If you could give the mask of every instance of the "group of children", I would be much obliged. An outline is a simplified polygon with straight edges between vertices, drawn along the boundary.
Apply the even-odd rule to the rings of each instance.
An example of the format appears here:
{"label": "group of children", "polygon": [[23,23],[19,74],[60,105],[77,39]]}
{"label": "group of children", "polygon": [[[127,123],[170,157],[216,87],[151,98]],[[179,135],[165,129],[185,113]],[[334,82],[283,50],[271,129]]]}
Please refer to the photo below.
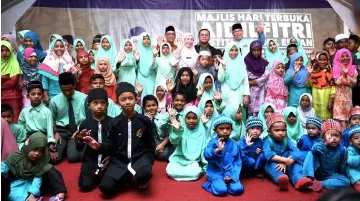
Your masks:
{"label": "group of children", "polygon": [[[47,53],[42,51],[36,32],[20,32],[23,48],[15,57],[12,44],[2,38],[2,97],[1,115],[8,123],[12,132],[1,133],[3,138],[15,138],[19,151],[1,150],[10,154],[2,157],[2,181],[7,182],[8,192],[4,194],[11,200],[35,200],[45,193],[56,194],[50,200],[58,201],[65,200],[66,188],[61,173],[53,167],[65,158],[71,163],[82,162],[78,184],[81,191],[87,192],[99,187],[104,196],[114,196],[122,187],[130,185],[134,176],[139,190],[146,190],[152,175],[152,167],[155,160],[168,161],[166,172],[169,177],[178,181],[196,180],[206,173],[207,181],[202,187],[215,195],[240,194],[245,190],[239,178],[246,176],[264,177],[265,172],[281,190],[287,190],[289,182],[299,191],[344,188],[352,185],[360,192],[360,107],[353,106],[352,90],[358,87],[358,71],[353,63],[356,59],[345,44],[349,39],[341,35],[335,39],[337,51],[332,55],[335,45],[331,39],[324,42],[324,50],[308,60],[298,38],[291,38],[287,51],[287,58],[281,54],[273,39],[265,45],[265,60],[262,56],[262,43],[256,40],[250,43],[250,52],[245,56],[236,43],[230,43],[225,49],[224,54],[214,55],[207,51],[195,52],[194,37],[190,34],[184,34],[184,47],[173,52],[167,42],[155,47],[148,33],[140,34],[136,51],[130,39],[123,42],[124,51],[118,54],[110,35],[102,36],[98,44],[99,51],[87,51],[83,40],[74,40],[75,51],[70,54],[66,43],[61,36],[54,34],[50,37],[50,45]],[[359,39],[351,36],[351,40],[359,47]],[[237,33],[238,25],[233,25],[233,31]],[[24,168],[16,168],[19,164]]]}

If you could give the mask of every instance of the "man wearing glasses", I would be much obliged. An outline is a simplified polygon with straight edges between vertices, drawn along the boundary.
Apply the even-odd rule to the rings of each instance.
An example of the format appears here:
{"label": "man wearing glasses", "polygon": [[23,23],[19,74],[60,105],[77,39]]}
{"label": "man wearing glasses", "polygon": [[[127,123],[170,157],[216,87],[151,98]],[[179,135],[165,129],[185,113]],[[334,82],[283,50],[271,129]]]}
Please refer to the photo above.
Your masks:
{"label": "man wearing glasses", "polygon": [[[235,42],[240,50],[243,57],[244,57],[249,53],[250,49],[250,43],[255,40],[251,39],[245,38],[243,38],[244,30],[243,32],[242,25],[239,23],[237,23],[232,26],[232,34]],[[258,34],[258,40],[261,42],[262,46],[265,42],[265,35],[263,31],[264,29],[264,22],[262,21],[256,26],[256,30]]]}

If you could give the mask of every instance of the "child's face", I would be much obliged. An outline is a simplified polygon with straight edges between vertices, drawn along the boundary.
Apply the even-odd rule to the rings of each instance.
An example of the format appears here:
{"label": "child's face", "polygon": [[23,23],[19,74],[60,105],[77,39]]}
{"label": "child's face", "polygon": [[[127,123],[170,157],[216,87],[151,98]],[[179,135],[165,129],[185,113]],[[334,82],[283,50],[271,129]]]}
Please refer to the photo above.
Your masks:
{"label": "child's face", "polygon": [[349,43],[348,39],[341,39],[340,41],[336,42],[336,45],[337,49],[341,49],[344,48],[348,49]]}
{"label": "child's face", "polygon": [[42,90],[38,88],[35,88],[31,90],[27,96],[27,97],[30,101],[32,106],[37,106],[41,104],[41,100],[43,99],[43,94]]}
{"label": "child's face", "polygon": [[213,58],[214,61],[218,59],[221,59],[221,55],[214,55]]}
{"label": "child's face", "polygon": [[153,100],[150,100],[146,101],[144,108],[145,112],[146,113],[150,113],[151,115],[155,115],[157,112],[158,107],[157,103]]}
{"label": "child's face", "polygon": [[296,44],[297,46],[297,40],[293,38],[290,40],[290,44]]}
{"label": "child's face", "polygon": [[94,58],[94,54],[95,53],[91,52],[89,54],[89,59],[90,63],[94,63],[95,62]]}
{"label": "child's face", "polygon": [[353,134],[349,140],[350,144],[355,147],[359,149],[360,149],[360,133],[355,133],[357,134]]}
{"label": "child's face", "polygon": [[341,57],[341,63],[345,65],[349,64],[350,58],[348,54],[344,52]]}
{"label": "child's face", "polygon": [[306,124],[306,128],[309,136],[311,137],[315,137],[320,135],[320,129],[318,127],[313,124]]}
{"label": "child's face", "polygon": [[158,86],[156,90],[156,95],[159,100],[162,100],[164,98],[165,94],[165,93],[164,89],[159,86]]}
{"label": "child's face", "polygon": [[19,42],[18,40],[19,45],[23,45],[24,41],[24,39],[20,34],[19,38]]}
{"label": "child's face", "polygon": [[254,47],[252,51],[251,51],[253,56],[256,58],[260,57],[261,55],[261,49],[259,47],[255,47],[255,49]]}
{"label": "child's face", "polygon": [[296,115],[291,112],[287,119],[287,121],[290,125],[294,125],[296,123],[297,117],[295,116]]}
{"label": "child's face", "polygon": [[187,126],[189,129],[193,129],[197,126],[198,120],[196,114],[192,112],[190,112],[186,115],[185,120],[185,122]]}
{"label": "child's face", "polygon": [[308,108],[310,105],[310,98],[308,96],[304,95],[305,96],[302,96],[300,103],[301,107],[304,109]]}
{"label": "child's face", "polygon": [[210,91],[211,90],[213,85],[213,81],[212,81],[211,77],[207,77],[204,82],[203,87],[205,91]]}
{"label": "child's face", "polygon": [[54,46],[54,53],[58,56],[62,56],[64,54],[65,50],[65,46],[64,46],[63,42],[59,41],[57,41]]}
{"label": "child's face", "polygon": [[61,91],[65,97],[70,98],[72,97],[75,91],[75,85],[60,85],[60,87]]}
{"label": "child's face", "polygon": [[232,126],[229,124],[221,124],[217,126],[215,130],[215,131],[219,137],[226,139],[228,139],[232,131]]}
{"label": "child's face", "polygon": [[169,55],[170,51],[170,49],[168,45],[163,45],[162,48],[162,54],[165,56]]}
{"label": "child's face", "polygon": [[99,43],[95,43],[92,45],[92,49],[96,51],[97,52],[99,48]]}
{"label": "child's face", "polygon": [[80,55],[78,58],[78,62],[81,63],[79,64],[83,66],[89,64],[89,56],[87,55]]}
{"label": "child's face", "polygon": [[181,75],[180,80],[181,78],[181,83],[184,85],[188,85],[190,82],[190,74],[186,71],[184,71]]}
{"label": "child's face", "polygon": [[350,119],[350,125],[353,126],[360,125],[360,115],[353,115]]}
{"label": "child's face", "polygon": [[328,64],[328,60],[326,55],[320,55],[317,61],[320,68],[326,68]]}
{"label": "child's face", "polygon": [[108,39],[104,38],[101,42],[101,47],[102,45],[103,49],[107,50],[110,49],[111,46]]}
{"label": "child's face", "polygon": [[1,117],[5,119],[8,123],[9,124],[11,124],[13,122],[14,114],[12,112],[8,111],[6,112],[1,112]]}
{"label": "child's face", "polygon": [[104,114],[108,104],[107,100],[103,99],[96,99],[92,101],[88,104],[88,106],[94,115],[102,115]]}
{"label": "child's face", "polygon": [[70,52],[69,48],[69,44],[68,41],[64,41],[65,49],[69,52]]}
{"label": "child's face", "polygon": [[275,122],[271,127],[269,131],[268,131],[274,139],[278,141],[282,141],[286,136],[286,130],[287,132],[286,125],[284,122]]}
{"label": "child's face", "polygon": [[206,68],[209,66],[210,61],[210,57],[208,56],[200,56],[199,59],[199,63],[201,67]]}
{"label": "child's face", "polygon": [[205,106],[204,111],[205,111],[207,116],[209,116],[209,117],[213,115],[214,111],[214,107],[211,101],[209,102],[207,102]]}
{"label": "child's face", "polygon": [[248,130],[248,134],[252,136],[253,139],[258,139],[261,134],[263,130],[262,127],[257,126],[255,127],[249,128]]}
{"label": "child's face", "polygon": [[100,88],[104,88],[105,86],[105,81],[103,79],[99,78],[98,78],[94,80],[90,83],[90,89]]}
{"label": "child's face", "polygon": [[28,65],[35,66],[37,64],[38,58],[37,60],[37,55],[35,54],[36,55],[31,55],[25,60],[30,64]]}
{"label": "child's face", "polygon": [[271,52],[275,52],[277,47],[274,41],[270,41],[269,44],[269,48]]}
{"label": "child's face", "polygon": [[28,159],[32,161],[36,161],[40,159],[44,156],[45,152],[45,148],[43,147],[39,147],[34,149],[28,153]]}
{"label": "child's face", "polygon": [[185,97],[182,95],[179,94],[175,96],[173,101],[174,107],[177,111],[182,111],[185,105]]}
{"label": "child's face", "polygon": [[235,59],[238,55],[238,48],[235,46],[233,46],[230,51],[229,54],[229,55],[231,59]]}
{"label": "child's face", "polygon": [[124,92],[118,96],[118,101],[120,105],[123,110],[123,111],[128,112],[132,112],[136,103],[136,98],[134,94],[130,92]]}
{"label": "child's face", "polygon": [[150,37],[148,36],[144,36],[143,39],[143,46],[145,47],[149,47],[150,45]]}
{"label": "child's face", "polygon": [[292,47],[291,48],[290,47],[287,55],[288,59],[290,59],[293,54],[299,51],[296,49],[298,48]]}
{"label": "child's face", "polygon": [[277,65],[276,68],[276,73],[279,75],[283,75],[284,71],[285,73],[285,68],[283,64],[281,63]]}
{"label": "child's face", "polygon": [[301,67],[303,64],[303,57],[302,56],[300,57],[299,58],[295,60],[294,64],[299,64]]}
{"label": "child's face", "polygon": [[323,44],[323,49],[327,51],[329,51],[334,48],[335,45],[333,41],[328,41],[324,46]]}
{"label": "child's face", "polygon": [[11,55],[11,53],[9,49],[5,46],[1,46],[1,59],[3,60],[7,60]]}
{"label": "child's face", "polygon": [[274,112],[273,108],[270,106],[268,106],[264,112],[264,115],[265,119],[273,114]]}
{"label": "child's face", "polygon": [[235,120],[238,122],[242,121],[242,115],[241,108],[239,107],[235,115]]}
{"label": "child's face", "polygon": [[335,130],[328,130],[323,137],[324,138],[327,145],[333,147],[337,147],[339,145],[341,138],[341,133],[339,131]]}
{"label": "child's face", "polygon": [[106,72],[108,68],[107,63],[105,61],[101,61],[99,65],[99,68],[100,72]]}
{"label": "child's face", "polygon": [[130,42],[129,41],[127,42],[126,43],[124,48],[125,52],[131,52],[132,50],[132,46]]}
{"label": "child's face", "polygon": [[24,43],[25,47],[29,48],[28,47],[34,48],[34,42],[30,39],[32,38],[27,37],[27,39],[26,37]]}
{"label": "child's face", "polygon": [[354,41],[355,40],[349,39],[349,50],[353,52],[356,51],[357,51],[358,47],[359,49],[359,44]]}
{"label": "child's face", "polygon": [[80,50],[84,50],[84,48],[83,44],[79,41],[78,43],[77,41],[76,47],[75,47],[77,52],[82,51]]}

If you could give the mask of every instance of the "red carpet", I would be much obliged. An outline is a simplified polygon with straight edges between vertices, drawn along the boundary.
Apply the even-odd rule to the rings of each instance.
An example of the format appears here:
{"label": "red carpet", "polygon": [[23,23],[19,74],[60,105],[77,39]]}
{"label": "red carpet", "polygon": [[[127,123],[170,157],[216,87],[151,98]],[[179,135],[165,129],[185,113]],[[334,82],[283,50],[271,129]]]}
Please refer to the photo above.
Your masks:
{"label": "red carpet", "polygon": [[[199,181],[185,182],[180,182],[172,180],[168,178],[165,171],[167,163],[155,162],[153,169],[153,177],[147,192],[139,192],[134,188],[130,188],[129,190],[120,192],[117,196],[110,200],[123,201],[128,200],[135,201],[139,200],[166,201],[191,201],[196,200],[203,201],[220,200],[263,201],[314,201],[321,195],[315,192],[303,193],[296,191],[293,187],[289,187],[289,192],[280,192],[277,186],[267,179],[263,181],[256,179],[243,179],[241,181],[245,189],[245,193],[240,196],[234,196],[228,195],[225,197],[216,197],[202,189],[201,185],[205,182],[206,179],[204,175]],[[75,164],[70,164],[65,161],[55,167],[61,171],[65,180],[68,189],[67,200],[70,201],[94,201],[103,200],[100,190],[96,189],[88,193],[81,193],[77,185],[80,168],[81,163]]]}

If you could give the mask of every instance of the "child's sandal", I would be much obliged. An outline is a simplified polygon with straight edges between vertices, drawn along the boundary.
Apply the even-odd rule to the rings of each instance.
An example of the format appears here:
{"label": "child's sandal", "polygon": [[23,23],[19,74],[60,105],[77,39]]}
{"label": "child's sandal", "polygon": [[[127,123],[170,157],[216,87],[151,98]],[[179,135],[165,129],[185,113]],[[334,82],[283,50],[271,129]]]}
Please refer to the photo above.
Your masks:
{"label": "child's sandal", "polygon": [[279,189],[282,191],[287,191],[288,189],[289,180],[288,176],[284,174],[285,175],[281,175],[278,179],[277,182],[279,186]]}

